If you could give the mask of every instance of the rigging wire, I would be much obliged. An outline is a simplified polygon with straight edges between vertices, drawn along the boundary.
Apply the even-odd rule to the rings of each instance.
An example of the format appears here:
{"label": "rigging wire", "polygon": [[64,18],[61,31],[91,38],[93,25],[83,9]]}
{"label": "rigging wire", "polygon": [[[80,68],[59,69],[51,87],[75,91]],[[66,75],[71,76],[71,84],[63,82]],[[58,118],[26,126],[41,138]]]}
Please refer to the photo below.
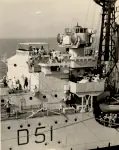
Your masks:
{"label": "rigging wire", "polygon": [[92,23],[91,28],[93,28],[95,23],[94,22],[96,11],[96,6],[97,6],[95,2],[94,4],[94,11],[92,19]]}
{"label": "rigging wire", "polygon": [[[99,50],[99,39],[100,38],[96,37],[95,42],[95,49]],[[97,29],[97,34],[100,30],[101,19],[101,15],[100,15],[97,26],[96,31]]]}
{"label": "rigging wire", "polygon": [[87,21],[88,17],[90,8],[91,5],[90,0],[88,0],[88,8],[86,16],[84,23],[83,27],[84,26],[85,28]]}

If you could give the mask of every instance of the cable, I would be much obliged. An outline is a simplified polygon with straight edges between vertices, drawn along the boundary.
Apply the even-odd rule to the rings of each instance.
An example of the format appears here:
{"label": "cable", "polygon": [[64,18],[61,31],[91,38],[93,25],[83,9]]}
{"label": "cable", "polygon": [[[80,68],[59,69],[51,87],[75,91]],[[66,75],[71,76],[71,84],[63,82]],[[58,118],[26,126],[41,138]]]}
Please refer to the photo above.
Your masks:
{"label": "cable", "polygon": [[84,26],[85,27],[86,26],[86,22],[89,14],[90,6],[91,3],[90,0],[88,0],[88,8],[86,16],[84,23],[83,27]]}
{"label": "cable", "polygon": [[94,11],[92,21],[92,25],[91,26],[93,30],[94,20],[96,12],[96,6],[97,6],[95,2],[94,5]]}
{"label": "cable", "polygon": [[[97,26],[96,30],[97,28],[97,33],[98,33],[100,29],[101,17],[100,15]],[[96,38],[95,43],[95,49],[98,49],[99,51],[99,46],[98,42],[99,44],[99,38]],[[98,47],[96,46],[98,45]]]}

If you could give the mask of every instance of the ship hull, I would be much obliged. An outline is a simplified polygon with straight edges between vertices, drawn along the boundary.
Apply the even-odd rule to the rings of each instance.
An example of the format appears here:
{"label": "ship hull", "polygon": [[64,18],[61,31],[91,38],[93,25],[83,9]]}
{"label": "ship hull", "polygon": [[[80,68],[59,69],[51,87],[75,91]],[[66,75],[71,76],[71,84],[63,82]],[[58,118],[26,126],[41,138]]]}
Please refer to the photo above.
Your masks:
{"label": "ship hull", "polygon": [[94,118],[92,113],[85,113],[81,114],[82,113],[78,114],[68,115],[68,120],[63,116],[58,116],[44,117],[28,119],[24,120],[25,119],[16,120],[2,121],[1,126],[2,137],[1,142],[2,146],[2,150],[6,150],[11,148],[13,150],[27,150],[25,149],[33,150],[33,149],[37,150],[41,150],[56,149],[61,150],[65,149],[67,150],[72,148],[73,149],[78,150],[91,149],[99,147],[103,147],[108,146],[109,142],[111,146],[115,145],[119,145],[119,133],[117,130],[110,128],[105,127],[96,122]]}

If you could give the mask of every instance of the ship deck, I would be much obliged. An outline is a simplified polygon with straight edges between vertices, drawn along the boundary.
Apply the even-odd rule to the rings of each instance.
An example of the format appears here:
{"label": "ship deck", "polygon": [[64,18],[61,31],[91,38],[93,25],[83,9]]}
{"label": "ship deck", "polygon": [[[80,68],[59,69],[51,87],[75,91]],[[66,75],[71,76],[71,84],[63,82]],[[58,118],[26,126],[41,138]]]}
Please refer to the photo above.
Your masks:
{"label": "ship deck", "polygon": [[[52,110],[53,112],[50,111],[47,115],[47,112],[41,113],[43,112],[39,112],[33,117],[39,117],[48,116],[46,115],[51,116],[52,114],[56,114],[61,112],[59,110],[61,102],[63,96],[63,92],[58,91],[58,96],[55,96],[55,92],[54,94],[46,91],[42,91],[40,92],[35,93],[33,92],[21,92],[10,94],[6,96],[3,97],[4,101],[5,102],[1,103],[1,119],[2,121],[9,120],[20,119],[24,119],[31,115],[33,111],[35,112],[39,110],[41,107],[41,105],[46,108]],[[7,100],[9,100],[10,104],[11,104],[10,109],[11,107],[11,116],[8,118],[5,105]],[[13,112],[14,110],[18,112],[21,110],[21,106],[22,104],[22,109],[23,113],[16,115],[18,114],[13,114]]]}

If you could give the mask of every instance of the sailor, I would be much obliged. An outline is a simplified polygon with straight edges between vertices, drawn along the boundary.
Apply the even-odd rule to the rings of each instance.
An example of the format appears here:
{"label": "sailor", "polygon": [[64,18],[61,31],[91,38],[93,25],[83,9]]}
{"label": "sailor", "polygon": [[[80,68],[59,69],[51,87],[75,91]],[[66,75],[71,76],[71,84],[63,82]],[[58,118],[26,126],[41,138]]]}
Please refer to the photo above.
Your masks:
{"label": "sailor", "polygon": [[111,113],[108,118],[109,120],[109,127],[113,126],[112,125],[112,118],[113,120],[112,115]]}
{"label": "sailor", "polygon": [[63,54],[62,56],[60,51],[60,55],[58,56],[58,60],[59,62],[63,62],[64,56],[63,58]]}
{"label": "sailor", "polygon": [[35,85],[34,89],[34,93],[38,92],[38,89],[36,85]]}
{"label": "sailor", "polygon": [[33,53],[33,47],[31,46],[29,46],[29,55],[31,56]]}
{"label": "sailor", "polygon": [[17,89],[20,90],[21,90],[22,87],[21,86],[19,79],[16,81]]}
{"label": "sailor", "polygon": [[13,79],[13,85],[14,89],[17,89],[16,80],[15,76]]}
{"label": "sailor", "polygon": [[31,48],[33,49],[33,55],[35,55],[35,47]]}
{"label": "sailor", "polygon": [[89,56],[92,56],[93,52],[93,50],[91,48],[90,51]]}
{"label": "sailor", "polygon": [[89,82],[92,82],[92,76],[89,77]]}
{"label": "sailor", "polygon": [[36,48],[37,54],[37,56],[39,52],[39,48]]}
{"label": "sailor", "polygon": [[112,119],[112,120],[114,124],[117,120],[117,114],[114,114],[114,115]]}
{"label": "sailor", "polygon": [[9,99],[4,106],[6,106],[6,110],[8,118],[10,117],[10,104]]}
{"label": "sailor", "polygon": [[7,87],[8,86],[6,76],[4,76],[3,79],[4,86]]}
{"label": "sailor", "polygon": [[34,48],[35,54],[36,55],[38,51],[37,48]]}
{"label": "sailor", "polygon": [[29,78],[25,77],[24,82],[24,89],[27,89],[28,87],[28,79]]}
{"label": "sailor", "polygon": [[52,50],[50,50],[49,52],[50,60],[52,57]]}
{"label": "sailor", "polygon": [[33,47],[31,46],[29,46],[29,51],[32,51],[33,49]]}
{"label": "sailor", "polygon": [[104,116],[105,126],[108,126],[109,120],[108,114],[107,114]]}
{"label": "sailor", "polygon": [[52,51],[52,55],[55,60],[56,54],[56,53],[54,49]]}
{"label": "sailor", "polygon": [[69,94],[66,98],[65,103],[66,101],[66,106],[70,107],[71,105],[71,94]]}
{"label": "sailor", "polygon": [[63,108],[67,107],[66,106],[66,102],[68,97],[66,92],[62,100],[61,101],[60,108],[58,109],[63,111]]}
{"label": "sailor", "polygon": [[45,51],[43,46],[41,46],[41,54],[44,55]]}

